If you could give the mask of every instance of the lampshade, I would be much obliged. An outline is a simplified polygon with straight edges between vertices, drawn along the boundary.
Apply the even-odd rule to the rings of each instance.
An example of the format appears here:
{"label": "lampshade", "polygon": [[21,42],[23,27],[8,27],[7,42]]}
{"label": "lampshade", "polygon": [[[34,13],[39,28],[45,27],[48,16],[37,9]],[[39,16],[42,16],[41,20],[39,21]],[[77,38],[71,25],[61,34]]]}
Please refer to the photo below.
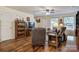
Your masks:
{"label": "lampshade", "polygon": [[57,28],[58,28],[58,23],[54,23],[54,27]]}
{"label": "lampshade", "polygon": [[60,27],[63,27],[65,25],[61,24],[60,23]]}

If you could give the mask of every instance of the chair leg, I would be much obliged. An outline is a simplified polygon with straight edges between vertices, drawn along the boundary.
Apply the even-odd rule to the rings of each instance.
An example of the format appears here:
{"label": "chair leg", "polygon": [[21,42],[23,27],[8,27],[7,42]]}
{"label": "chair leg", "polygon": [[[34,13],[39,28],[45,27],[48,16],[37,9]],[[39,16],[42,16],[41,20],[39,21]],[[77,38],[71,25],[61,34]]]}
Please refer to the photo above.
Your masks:
{"label": "chair leg", "polygon": [[34,44],[33,47],[32,45],[33,49],[35,48]]}

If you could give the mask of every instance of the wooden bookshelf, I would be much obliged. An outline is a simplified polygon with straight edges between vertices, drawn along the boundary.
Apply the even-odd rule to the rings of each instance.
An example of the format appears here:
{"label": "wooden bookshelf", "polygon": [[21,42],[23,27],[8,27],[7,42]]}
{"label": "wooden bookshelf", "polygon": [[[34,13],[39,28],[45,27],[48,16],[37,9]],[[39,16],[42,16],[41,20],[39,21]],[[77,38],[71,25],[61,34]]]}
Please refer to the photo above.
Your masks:
{"label": "wooden bookshelf", "polygon": [[25,21],[23,20],[16,20],[15,23],[15,38],[18,39],[16,38],[21,38],[26,36],[25,23]]}

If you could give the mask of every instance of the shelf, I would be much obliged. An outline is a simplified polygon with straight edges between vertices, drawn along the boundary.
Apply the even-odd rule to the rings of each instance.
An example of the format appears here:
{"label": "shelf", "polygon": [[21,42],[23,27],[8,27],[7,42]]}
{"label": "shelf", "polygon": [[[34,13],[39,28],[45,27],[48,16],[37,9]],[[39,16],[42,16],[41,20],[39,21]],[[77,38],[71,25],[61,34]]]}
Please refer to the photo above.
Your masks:
{"label": "shelf", "polygon": [[25,28],[18,28],[18,30],[25,30]]}
{"label": "shelf", "polygon": [[18,26],[25,26],[25,24],[23,23],[18,23]]}
{"label": "shelf", "polygon": [[24,34],[26,32],[22,31],[24,32],[21,31],[17,33],[20,34]]}
{"label": "shelf", "polygon": [[21,20],[16,20],[15,23],[15,37],[18,38],[25,37],[26,32],[25,27],[25,21]]}

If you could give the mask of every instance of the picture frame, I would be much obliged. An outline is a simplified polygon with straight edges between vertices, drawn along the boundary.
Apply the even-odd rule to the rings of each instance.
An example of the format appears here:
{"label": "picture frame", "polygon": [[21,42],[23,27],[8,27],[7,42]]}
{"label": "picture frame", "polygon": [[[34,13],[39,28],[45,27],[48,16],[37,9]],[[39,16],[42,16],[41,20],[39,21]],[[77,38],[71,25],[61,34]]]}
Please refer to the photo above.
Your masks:
{"label": "picture frame", "polygon": [[27,21],[30,21],[30,17],[27,17]]}
{"label": "picture frame", "polygon": [[40,23],[40,19],[36,19],[36,22],[39,23]]}

